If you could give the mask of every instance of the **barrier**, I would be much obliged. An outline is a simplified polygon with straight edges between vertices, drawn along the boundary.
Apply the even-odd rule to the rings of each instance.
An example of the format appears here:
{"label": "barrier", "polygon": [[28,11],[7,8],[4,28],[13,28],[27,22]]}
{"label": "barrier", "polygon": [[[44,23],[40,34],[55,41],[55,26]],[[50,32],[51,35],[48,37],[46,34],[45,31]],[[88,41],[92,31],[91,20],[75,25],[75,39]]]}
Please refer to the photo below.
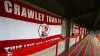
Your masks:
{"label": "barrier", "polygon": [[[14,50],[9,52],[3,53],[3,51],[0,55],[1,56],[26,56],[26,55],[35,53],[50,47],[54,45],[56,45],[56,56],[58,56],[58,42],[62,41],[67,40],[74,37],[76,38],[78,36],[72,36],[65,38],[60,39],[58,38],[57,40],[49,42],[44,43],[42,42],[38,42],[41,43],[43,44],[41,44],[34,46],[26,47],[26,44],[27,40],[25,40],[25,42],[22,40],[23,41],[17,40],[13,40],[13,39],[29,39],[38,38],[42,37],[40,38],[45,38],[45,37],[48,33],[49,32],[49,28],[52,28],[51,29],[50,33],[52,33],[48,35],[51,35],[47,37],[50,37],[51,36],[55,38],[56,39],[54,35],[56,35],[56,37],[60,37],[61,35],[61,30],[62,18],[51,14],[49,14],[45,12],[38,10],[27,5],[19,2],[18,1],[8,0],[10,1],[6,0],[1,0],[1,3],[0,4],[3,6],[0,6],[2,8],[0,9],[1,15],[0,13],[1,18],[0,18],[3,23],[3,21],[6,22],[5,27],[6,25],[8,26],[9,24],[9,26],[7,30],[6,27],[1,28],[2,31],[0,32],[4,32],[3,37],[7,37],[6,38],[2,38],[0,39],[6,42],[0,42],[1,47],[0,50],[5,49],[4,47],[8,47],[6,45],[10,43],[11,44],[12,44],[12,46],[10,45],[9,45],[11,49],[14,49]],[[33,42],[34,41],[34,43],[35,43],[39,41],[44,41],[41,39],[37,39],[37,41],[35,41],[33,40],[28,40],[29,42],[32,41],[30,44],[27,45],[33,45]],[[20,43],[24,45],[25,47],[25,48],[20,49],[22,46],[23,45],[19,46]],[[7,33],[5,32],[10,32],[8,31],[13,30],[9,33],[11,33],[10,35]],[[19,9],[17,8],[22,9],[18,11],[14,9]],[[15,48],[17,44],[18,45],[16,49],[19,49],[17,50],[16,51]],[[18,27],[19,30],[14,30]],[[45,29],[42,32],[41,28]],[[1,22],[1,27],[2,25],[4,26],[3,24]],[[14,26],[17,25],[19,25],[15,27],[11,27]],[[45,27],[41,27],[42,24]],[[10,21],[11,23],[11,24],[10,26],[9,23]],[[77,29],[74,31],[77,32]],[[56,25],[58,26],[55,27],[55,25]],[[28,13],[23,13],[26,12]],[[14,48],[12,47],[13,46],[14,46]],[[54,26],[52,26],[53,24]],[[9,28],[10,30],[8,30]],[[39,33],[39,37],[38,35]],[[24,42],[22,43],[20,42]],[[17,43],[16,45],[15,44],[16,43]],[[54,19],[56,20],[53,20]],[[47,24],[44,24],[45,23]],[[49,24],[49,27],[48,26]],[[25,28],[27,29],[24,29]],[[31,30],[28,30],[29,29]],[[23,31],[20,31],[21,30]],[[32,33],[29,33],[30,32]],[[36,32],[38,33],[35,33]],[[19,33],[21,34],[18,34]],[[16,35],[17,34],[19,35]],[[21,37],[23,38],[20,38]],[[8,40],[10,41],[7,41]],[[16,42],[13,42],[14,41]]]}
{"label": "barrier", "polygon": [[[57,40],[50,42],[45,43],[38,45],[29,47],[16,50],[10,52],[11,55],[14,56],[23,56],[21,55],[25,56],[31,54],[33,54],[40,51],[50,47],[56,44],[56,56],[58,56],[58,42],[66,40],[70,40],[68,39],[73,38],[73,36],[70,36],[70,37],[59,39],[61,40]],[[6,53],[1,53],[0,56],[5,56],[9,55],[9,52],[4,52]],[[78,36],[80,36],[79,34]]]}

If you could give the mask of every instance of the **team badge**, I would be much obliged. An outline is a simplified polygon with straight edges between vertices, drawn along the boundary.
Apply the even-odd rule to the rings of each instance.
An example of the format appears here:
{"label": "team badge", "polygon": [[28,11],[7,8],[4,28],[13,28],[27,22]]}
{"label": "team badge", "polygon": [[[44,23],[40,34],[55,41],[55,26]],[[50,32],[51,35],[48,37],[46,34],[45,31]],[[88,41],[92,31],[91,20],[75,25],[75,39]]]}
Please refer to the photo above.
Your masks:
{"label": "team badge", "polygon": [[44,37],[45,39],[47,35],[48,36],[50,29],[48,25],[44,23],[39,26],[39,30],[38,30],[40,38],[44,39]]}

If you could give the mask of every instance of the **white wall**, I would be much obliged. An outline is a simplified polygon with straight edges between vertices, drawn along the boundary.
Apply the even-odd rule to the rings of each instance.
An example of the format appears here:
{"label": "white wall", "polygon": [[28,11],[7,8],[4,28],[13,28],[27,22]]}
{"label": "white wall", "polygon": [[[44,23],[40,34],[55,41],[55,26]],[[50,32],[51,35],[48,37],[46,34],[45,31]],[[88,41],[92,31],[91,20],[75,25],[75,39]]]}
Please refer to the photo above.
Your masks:
{"label": "white wall", "polygon": [[[30,56],[55,56],[56,54],[56,45],[55,45],[51,47],[41,51],[33,54],[27,55]],[[62,41],[58,43],[58,55],[65,51],[65,41]]]}
{"label": "white wall", "polygon": [[78,42],[79,42],[79,37],[81,36],[79,36],[75,38],[71,38],[69,42],[69,47],[71,47]]}
{"label": "white wall", "polygon": [[76,38],[71,38],[69,42],[69,47],[73,46],[75,44]]}
{"label": "white wall", "polygon": [[77,37],[77,42],[79,42],[79,40],[80,36]]}
{"label": "white wall", "polygon": [[83,40],[84,36],[83,33],[81,37]]}
{"label": "white wall", "polygon": [[[0,37],[3,37],[1,38],[0,39],[1,40],[9,40],[22,39],[29,39],[40,38],[38,31],[40,24],[34,23],[23,21],[12,19],[4,17],[0,17],[0,27],[1,25],[0,30]],[[49,30],[49,35],[48,36],[56,35],[61,34],[61,25],[49,25],[50,31]]]}
{"label": "white wall", "polygon": [[65,41],[62,41],[58,43],[58,55],[65,51],[65,47],[66,49],[65,45]]}
{"label": "white wall", "polygon": [[29,56],[55,56],[56,54],[56,45],[54,45],[51,47],[46,49],[36,53],[28,55]]}

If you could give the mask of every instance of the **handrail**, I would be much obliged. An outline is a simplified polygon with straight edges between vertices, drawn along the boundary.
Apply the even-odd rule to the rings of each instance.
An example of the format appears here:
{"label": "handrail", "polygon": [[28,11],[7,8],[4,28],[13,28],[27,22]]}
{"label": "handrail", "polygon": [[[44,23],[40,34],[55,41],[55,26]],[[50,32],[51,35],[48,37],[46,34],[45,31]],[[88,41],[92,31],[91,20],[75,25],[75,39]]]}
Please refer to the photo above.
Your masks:
{"label": "handrail", "polygon": [[[35,53],[50,47],[56,44],[58,44],[58,42],[66,40],[70,40],[69,39],[74,37],[75,36],[70,36],[70,37],[59,39],[61,40],[56,40],[54,41],[41,44],[34,46],[29,47],[16,50],[11,51],[12,55],[15,56],[19,56],[23,55],[24,56]],[[6,53],[1,53],[0,56],[7,56],[8,52],[4,52]],[[81,35],[82,34],[76,36],[76,37]],[[57,54],[55,55],[57,56]]]}

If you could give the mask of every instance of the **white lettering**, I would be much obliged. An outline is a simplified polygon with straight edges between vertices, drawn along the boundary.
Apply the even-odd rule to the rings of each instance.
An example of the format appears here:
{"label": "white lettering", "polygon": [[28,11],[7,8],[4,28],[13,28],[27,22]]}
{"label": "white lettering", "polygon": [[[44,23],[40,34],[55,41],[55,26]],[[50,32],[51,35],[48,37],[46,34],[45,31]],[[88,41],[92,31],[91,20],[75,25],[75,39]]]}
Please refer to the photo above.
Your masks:
{"label": "white lettering", "polygon": [[24,48],[27,47],[25,43]]}
{"label": "white lettering", "polygon": [[61,19],[59,19],[55,17],[46,15],[33,10],[23,7],[21,7],[21,6],[17,4],[13,4],[9,1],[5,0],[4,2],[4,6],[6,7],[4,7],[6,12],[8,13],[12,13],[16,15],[23,16],[21,17],[25,17],[39,21],[44,21],[46,19],[44,18],[45,16],[47,21],[45,22],[54,23],[61,23]]}
{"label": "white lettering", "polygon": [[31,46],[29,45],[31,44],[27,44],[27,47]]}
{"label": "white lettering", "polygon": [[57,18],[49,16],[46,15],[47,21],[48,22],[57,23]]}
{"label": "white lettering", "polygon": [[14,4],[14,13],[15,15],[19,15],[20,17],[20,6],[16,4]]}
{"label": "white lettering", "polygon": [[19,45],[19,49],[22,48],[22,45]]}
{"label": "white lettering", "polygon": [[10,1],[4,1],[5,11],[9,13],[12,13],[12,8],[9,7],[12,7],[12,5]]}
{"label": "white lettering", "polygon": [[5,48],[6,52],[9,52],[10,47],[7,47]]}
{"label": "white lettering", "polygon": [[28,18],[34,19],[34,11],[27,9],[28,13]]}
{"label": "white lettering", "polygon": [[58,19],[58,23],[60,23],[60,19]]}
{"label": "white lettering", "polygon": [[26,10],[26,8],[24,7],[22,7],[22,12],[21,16],[26,17],[27,17]]}
{"label": "white lettering", "polygon": [[47,22],[49,22],[49,17],[50,16],[46,15]]}
{"label": "white lettering", "polygon": [[55,19],[55,23],[57,23],[57,19]]}
{"label": "white lettering", "polygon": [[38,19],[37,14],[37,12],[35,12],[35,19],[37,20]]}
{"label": "white lettering", "polygon": [[20,46],[16,46],[16,49],[20,48],[18,47]]}
{"label": "white lettering", "polygon": [[51,22],[55,22],[55,18],[51,20],[53,21]]}
{"label": "white lettering", "polygon": [[32,43],[32,46],[36,45],[34,44],[36,43]]}
{"label": "white lettering", "polygon": [[49,17],[49,21],[50,23],[52,19],[50,15]]}
{"label": "white lettering", "polygon": [[44,14],[42,14],[42,21],[44,21]]}
{"label": "white lettering", "polygon": [[41,13],[38,13],[38,20],[41,21]]}
{"label": "white lettering", "polygon": [[12,46],[12,49],[15,50],[16,49],[15,46]]}

